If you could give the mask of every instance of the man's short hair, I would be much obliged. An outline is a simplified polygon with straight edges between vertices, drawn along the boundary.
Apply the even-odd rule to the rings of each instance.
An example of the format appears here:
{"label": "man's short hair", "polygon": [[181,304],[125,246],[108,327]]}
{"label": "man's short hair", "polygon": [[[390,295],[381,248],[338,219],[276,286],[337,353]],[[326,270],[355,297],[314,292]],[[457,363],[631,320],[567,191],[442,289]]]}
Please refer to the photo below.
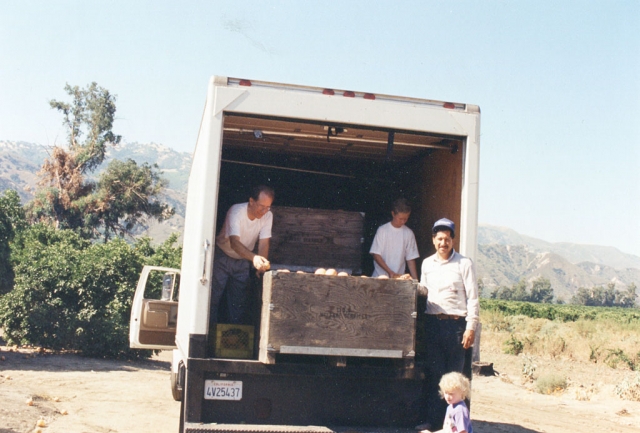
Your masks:
{"label": "man's short hair", "polygon": [[275,198],[275,191],[271,187],[264,185],[258,185],[252,188],[251,196],[250,196],[254,201],[258,201],[259,199],[260,194],[263,193],[273,199]]}
{"label": "man's short hair", "polygon": [[392,211],[396,213],[410,213],[411,211],[411,207],[409,203],[406,199],[402,198],[400,198],[394,201]]}

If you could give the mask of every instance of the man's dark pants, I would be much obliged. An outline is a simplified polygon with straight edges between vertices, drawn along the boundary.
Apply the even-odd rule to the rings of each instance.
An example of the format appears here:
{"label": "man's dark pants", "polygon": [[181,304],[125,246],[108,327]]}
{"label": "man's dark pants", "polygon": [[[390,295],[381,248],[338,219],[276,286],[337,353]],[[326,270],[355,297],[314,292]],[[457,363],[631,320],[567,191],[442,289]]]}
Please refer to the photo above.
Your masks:
{"label": "man's dark pants", "polygon": [[425,322],[425,342],[427,377],[425,385],[426,415],[426,421],[432,425],[432,429],[440,429],[444,420],[447,404],[439,395],[439,381],[444,374],[455,371],[462,373],[465,361],[465,351],[462,341],[466,326],[465,318],[453,319],[440,319],[433,315],[427,315]]}
{"label": "man's dark pants", "polygon": [[248,296],[250,280],[250,262],[244,259],[235,259],[226,255],[220,248],[216,247],[215,251],[214,262],[212,277],[210,308],[210,324],[217,323],[220,300],[226,289],[226,295],[228,315],[228,322],[234,324],[242,324],[248,303]]}

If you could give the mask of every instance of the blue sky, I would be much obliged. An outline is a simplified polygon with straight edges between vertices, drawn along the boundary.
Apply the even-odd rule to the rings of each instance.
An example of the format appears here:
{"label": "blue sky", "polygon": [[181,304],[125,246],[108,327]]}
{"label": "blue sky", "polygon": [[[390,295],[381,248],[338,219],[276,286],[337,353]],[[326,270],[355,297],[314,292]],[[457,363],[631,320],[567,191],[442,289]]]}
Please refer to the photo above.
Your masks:
{"label": "blue sky", "polygon": [[208,77],[218,75],[478,104],[482,110],[480,193],[480,222],[507,227],[549,241],[615,246],[625,252],[640,255],[640,4],[637,0],[531,1],[312,1],[42,1],[0,1],[0,140],[26,141],[50,145],[65,141],[60,115],[49,108],[49,99],[65,99],[64,84],[84,86],[94,81],[117,95],[117,121],[114,129],[128,141],[162,143],[180,151],[192,152],[202,112]]}

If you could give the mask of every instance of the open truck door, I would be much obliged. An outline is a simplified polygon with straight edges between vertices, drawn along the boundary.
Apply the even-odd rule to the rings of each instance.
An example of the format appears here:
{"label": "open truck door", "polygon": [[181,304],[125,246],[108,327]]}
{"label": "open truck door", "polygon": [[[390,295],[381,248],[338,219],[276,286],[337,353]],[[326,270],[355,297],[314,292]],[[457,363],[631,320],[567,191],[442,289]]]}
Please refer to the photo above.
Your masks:
{"label": "open truck door", "polygon": [[130,322],[130,347],[138,349],[148,349],[167,350],[176,349],[175,341],[178,309],[178,293],[180,270],[171,268],[152,266],[144,266],[139,279],[133,301]]}

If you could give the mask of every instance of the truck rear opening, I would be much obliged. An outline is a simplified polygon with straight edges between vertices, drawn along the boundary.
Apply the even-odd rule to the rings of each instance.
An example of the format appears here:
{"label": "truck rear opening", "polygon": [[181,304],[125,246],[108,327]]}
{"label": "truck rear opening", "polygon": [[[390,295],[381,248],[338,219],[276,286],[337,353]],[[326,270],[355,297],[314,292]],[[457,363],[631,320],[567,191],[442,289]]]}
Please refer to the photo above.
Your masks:
{"label": "truck rear opening", "polygon": [[362,271],[371,275],[372,261],[365,248],[371,244],[376,228],[389,220],[391,203],[399,197],[406,197],[412,204],[413,209],[408,226],[414,230],[421,256],[432,251],[430,228],[433,222],[447,214],[459,225],[463,178],[464,139],[460,137],[441,136],[417,132],[367,127],[337,122],[312,123],[294,119],[269,118],[229,113],[224,116],[224,127],[217,221],[219,229],[223,223],[226,211],[232,204],[247,201],[246,185],[267,183],[276,190],[275,206],[354,211],[365,213]]}

